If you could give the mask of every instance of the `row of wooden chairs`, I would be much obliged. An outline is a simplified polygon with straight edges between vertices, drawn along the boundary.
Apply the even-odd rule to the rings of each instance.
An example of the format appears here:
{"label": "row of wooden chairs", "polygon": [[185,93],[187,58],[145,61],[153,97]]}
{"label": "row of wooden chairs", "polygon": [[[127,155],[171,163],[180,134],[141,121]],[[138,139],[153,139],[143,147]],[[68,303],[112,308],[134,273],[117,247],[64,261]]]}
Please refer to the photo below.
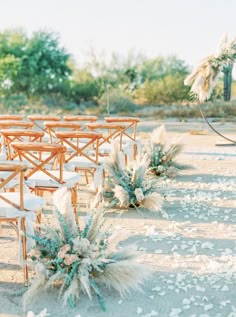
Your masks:
{"label": "row of wooden chairs", "polygon": [[[123,147],[124,137],[132,142],[136,140],[136,129],[139,119],[135,118],[109,118],[104,122],[96,122],[97,118],[91,117],[90,122],[86,122],[89,117],[74,116],[64,118],[64,122],[55,117],[29,116],[27,121],[23,121],[23,116],[13,116],[0,116],[0,131],[2,138],[1,146],[2,150],[6,150],[6,162],[0,161],[0,189],[6,189],[6,185],[19,174],[20,179],[18,183],[19,187],[19,200],[13,198],[18,194],[14,192],[7,192],[0,195],[0,200],[11,209],[22,212],[22,216],[18,213],[9,214],[5,212],[0,208],[0,222],[5,221],[17,224],[19,230],[25,231],[25,224],[27,211],[30,210],[35,212],[41,209],[44,201],[42,197],[45,191],[53,192],[63,186],[70,188],[72,195],[72,203],[74,208],[76,222],[77,220],[76,210],[78,189],[80,178],[79,173],[82,169],[85,173],[87,183],[88,181],[88,171],[94,176],[98,169],[101,174],[101,170],[99,163],[99,157],[107,154],[106,150],[106,146],[110,144],[113,139],[119,139],[120,143],[120,147]],[[24,234],[21,238],[23,259],[26,260],[26,239]],[[28,196],[24,192],[24,181],[32,192]],[[34,209],[32,210],[30,203],[26,200],[27,196],[31,202],[35,199]],[[24,266],[24,274],[26,280],[28,277],[27,266]],[[128,131],[132,127],[135,132],[131,135]],[[48,135],[48,141],[45,142],[45,135]],[[99,175],[98,179],[102,180],[102,174]],[[11,195],[13,197],[4,198],[4,196]],[[5,175],[1,174],[6,172],[10,174]],[[82,119],[81,122],[75,119]],[[37,196],[33,195],[34,192]]]}

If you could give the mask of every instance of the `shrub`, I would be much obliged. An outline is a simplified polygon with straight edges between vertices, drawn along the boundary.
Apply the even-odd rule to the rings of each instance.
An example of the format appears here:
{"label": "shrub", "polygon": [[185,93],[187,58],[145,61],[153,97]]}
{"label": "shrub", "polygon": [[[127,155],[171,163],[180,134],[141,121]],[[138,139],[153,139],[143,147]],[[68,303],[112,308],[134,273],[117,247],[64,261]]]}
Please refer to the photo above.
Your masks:
{"label": "shrub", "polygon": [[100,106],[101,110],[103,113],[108,112],[107,105],[108,101],[109,103],[110,114],[123,113],[132,113],[137,109],[137,105],[132,101],[131,97],[127,94],[118,89],[114,89],[109,92],[109,97],[105,92],[102,96],[99,101]]}

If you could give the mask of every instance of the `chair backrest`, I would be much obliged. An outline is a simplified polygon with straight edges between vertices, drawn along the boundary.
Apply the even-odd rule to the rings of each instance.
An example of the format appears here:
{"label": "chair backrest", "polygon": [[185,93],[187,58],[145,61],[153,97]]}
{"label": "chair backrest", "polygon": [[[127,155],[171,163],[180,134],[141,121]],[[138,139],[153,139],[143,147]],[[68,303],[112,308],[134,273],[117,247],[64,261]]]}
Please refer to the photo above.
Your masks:
{"label": "chair backrest", "polygon": [[19,204],[18,206],[15,202],[11,201],[5,197],[0,193],[0,200],[2,200],[13,207],[20,210],[25,210],[24,207],[24,174],[27,169],[27,165],[23,163],[19,163],[15,164],[12,162],[0,162],[0,173],[5,172],[7,172],[8,175],[3,178],[0,178],[0,190],[4,190],[4,189],[12,180],[18,176],[19,176],[19,187],[20,197]]}
{"label": "chair backrest", "polygon": [[[71,151],[67,151],[67,155],[65,161],[66,163],[70,162],[73,158],[80,157],[82,157],[91,162],[94,164],[98,164],[98,151],[99,141],[102,136],[101,134],[92,132],[80,131],[60,131],[55,133],[57,137],[61,140],[62,144],[66,145],[70,150]],[[82,140],[82,142],[79,141]]]}
{"label": "chair backrest", "polygon": [[82,125],[79,123],[75,122],[71,122],[59,121],[61,122],[55,121],[50,121],[44,123],[48,133],[50,135],[50,139],[51,143],[59,143],[58,139],[55,134],[56,131],[65,130],[73,131],[77,131],[81,129]]}
{"label": "chair backrest", "polygon": [[47,131],[44,123],[47,121],[59,121],[61,120],[60,117],[48,115],[49,116],[41,115],[30,115],[27,117],[29,121],[33,122],[35,126],[36,127],[40,130],[46,133],[47,133]]}
{"label": "chair backrest", "polygon": [[24,142],[34,142],[36,141],[41,142],[43,135],[44,137],[44,132],[40,131],[30,130],[10,129],[4,129],[0,131],[4,139],[4,144],[6,147],[7,152],[6,150],[7,157],[5,157],[9,160],[14,160],[17,156],[17,152],[14,151],[11,145],[12,143],[17,141]]}
{"label": "chair backrest", "polygon": [[0,123],[0,129],[16,128],[25,129],[32,129],[34,125],[34,123],[32,122],[16,120],[1,120]]}
{"label": "chair backrest", "polygon": [[66,121],[70,121],[70,122],[74,121],[75,123],[75,121],[90,122],[95,122],[99,119],[98,118],[97,116],[91,116],[87,115],[85,116],[79,115],[75,116],[77,115],[73,116],[65,116],[62,118]]}
{"label": "chair backrest", "polygon": [[7,120],[23,120],[24,118],[24,116],[23,115],[9,114],[3,114],[5,115],[0,115],[0,121]]}
{"label": "chair backrest", "polygon": [[99,119],[98,118],[97,116],[84,115],[86,116],[80,115],[75,115],[73,116],[64,116],[64,118],[63,119],[68,122],[74,122],[81,123],[82,127],[81,126],[81,130],[85,130],[86,128],[86,123],[90,123],[95,122]]}
{"label": "chair backrest", "polygon": [[[13,142],[12,145],[15,151],[17,152],[20,159],[26,161],[30,164],[30,168],[25,175],[25,179],[28,179],[36,173],[40,171],[44,173],[48,178],[53,180],[61,184],[65,183],[64,182],[63,177],[63,172],[64,156],[66,151],[66,147],[62,145],[56,144],[50,144],[35,142],[23,143],[25,142]],[[51,171],[57,169],[57,175],[53,174]]]}

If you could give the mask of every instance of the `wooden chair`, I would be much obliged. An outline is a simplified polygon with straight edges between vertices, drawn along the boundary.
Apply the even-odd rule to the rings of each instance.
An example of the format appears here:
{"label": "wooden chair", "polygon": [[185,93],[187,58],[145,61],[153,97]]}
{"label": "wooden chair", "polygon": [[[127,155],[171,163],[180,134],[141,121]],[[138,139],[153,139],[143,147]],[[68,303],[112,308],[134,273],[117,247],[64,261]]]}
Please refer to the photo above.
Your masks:
{"label": "wooden chair", "polygon": [[44,135],[44,132],[40,131],[30,130],[10,129],[4,129],[0,131],[2,135],[4,140],[4,144],[6,147],[6,159],[8,160],[12,160],[16,159],[17,155],[17,153],[13,150],[12,145],[11,147],[12,142],[18,141],[23,142],[37,142],[35,141],[41,142]]}
{"label": "wooden chair", "polygon": [[60,142],[57,138],[55,133],[56,131],[65,130],[76,131],[80,130],[82,126],[80,123],[67,121],[68,122],[48,121],[50,122],[45,122],[45,126],[50,137],[51,144],[52,143],[60,143]]}
{"label": "wooden chair", "polygon": [[45,141],[49,141],[50,140],[50,136],[49,135],[46,127],[45,126],[45,122],[50,121],[56,121],[56,122],[61,120],[60,117],[56,116],[47,115],[49,116],[43,115],[30,115],[27,117],[30,122],[33,122],[34,126],[40,131],[42,131],[45,133],[44,138]]}
{"label": "wooden chair", "polygon": [[[88,171],[95,177],[95,173],[97,172],[96,177],[97,182],[93,184],[96,190],[102,181],[102,170],[99,164],[98,159],[98,151],[99,141],[102,135],[97,133],[82,131],[60,131],[55,133],[59,140],[60,139],[62,144],[66,146],[71,151],[67,151],[66,159],[65,160],[67,168],[71,170],[79,171],[81,170],[85,172],[86,182],[89,183],[88,178]],[[97,174],[100,173],[100,176]],[[99,181],[98,177],[100,177]],[[82,142],[79,141],[82,140]]]}
{"label": "wooden chair", "polygon": [[140,119],[135,117],[105,117],[104,120],[109,123],[122,123],[123,125],[123,136],[125,136],[129,139],[133,141],[136,141],[137,131],[137,125],[139,121],[140,123]]}
{"label": "wooden chair", "polygon": [[66,187],[70,189],[72,194],[72,203],[74,208],[75,218],[78,222],[77,215],[77,193],[80,176],[78,173],[65,171],[64,166],[65,155],[66,151],[66,147],[62,145],[56,144],[33,142],[29,143],[19,142],[13,142],[12,146],[17,153],[20,159],[26,161],[30,164],[31,168],[26,172],[25,177],[26,183],[29,188],[38,195],[42,196],[45,191],[52,193],[61,187]]}
{"label": "wooden chair", "polygon": [[[26,165],[21,163],[15,164],[11,162],[0,162],[0,223],[5,222],[12,224],[17,231],[20,245],[21,245],[21,252],[23,263],[24,276],[24,280],[27,281],[28,279],[28,268],[26,263],[27,257],[27,244],[26,229],[32,226],[31,220],[34,215],[36,219],[36,213],[42,210],[45,204],[44,200],[40,197],[38,197],[30,193],[24,193],[24,174],[27,169]],[[19,192],[6,192],[7,185],[13,181],[16,177],[20,177],[18,183]]]}
{"label": "wooden chair", "polygon": [[121,124],[123,125],[122,136],[123,148],[122,146],[123,151],[126,155],[127,159],[127,155],[133,157],[133,159],[135,159],[137,152],[138,145],[137,140],[137,125],[140,121],[140,119],[136,117],[105,117],[104,120],[109,123]]}
{"label": "wooden chair", "polygon": [[87,123],[86,125],[89,130],[102,134],[102,136],[99,141],[99,154],[102,155],[109,155],[111,147],[111,144],[112,140],[117,139],[119,140],[120,148],[121,150],[122,148],[122,132],[124,128],[125,127],[121,124],[113,123],[101,122],[99,123]]}
{"label": "wooden chair", "polygon": [[[17,120],[9,120],[5,118],[5,119],[0,121],[0,130],[5,129],[9,129],[14,128],[14,129],[18,128],[23,129],[32,129],[34,125],[32,122],[29,122]],[[1,138],[0,143],[0,149],[2,153],[1,154],[0,159],[5,159],[5,152],[4,154],[5,149],[3,145],[3,141]]]}

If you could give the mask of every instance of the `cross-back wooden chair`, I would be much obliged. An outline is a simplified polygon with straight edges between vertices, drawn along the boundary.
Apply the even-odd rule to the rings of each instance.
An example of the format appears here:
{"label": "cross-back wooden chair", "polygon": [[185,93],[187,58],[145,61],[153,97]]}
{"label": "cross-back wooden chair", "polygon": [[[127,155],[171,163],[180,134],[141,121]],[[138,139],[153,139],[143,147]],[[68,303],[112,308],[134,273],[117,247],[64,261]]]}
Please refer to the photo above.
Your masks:
{"label": "cross-back wooden chair", "polygon": [[[5,119],[0,121],[0,130],[5,129],[12,129],[10,128],[19,129],[32,129],[34,125],[33,122],[21,121],[19,119],[17,120],[9,120],[5,118]],[[6,156],[5,155],[4,150],[5,150],[4,146],[1,145],[4,145],[2,140],[0,140],[0,149],[2,153],[1,155],[1,159]]]}
{"label": "cross-back wooden chair", "polygon": [[[130,157],[135,159],[138,150],[137,133],[137,126],[140,121],[140,119],[136,117],[116,117],[110,116],[112,117],[105,117],[104,120],[109,123],[121,124],[123,125],[122,136],[122,142],[123,144],[122,149],[125,154],[126,154],[126,160],[128,155]],[[116,135],[119,136],[119,134]],[[116,136],[113,137],[116,138]]]}
{"label": "cross-back wooden chair", "polygon": [[48,135],[49,133],[51,143],[60,143],[55,133],[56,132],[61,130],[65,130],[76,131],[80,130],[82,126],[80,123],[67,121],[48,121],[50,122],[45,122],[45,126],[47,129]]}
{"label": "cross-back wooden chair", "polygon": [[29,121],[34,123],[35,128],[39,130],[39,131],[43,131],[45,133],[44,138],[45,142],[46,141],[50,140],[50,136],[49,135],[46,127],[45,126],[45,122],[52,121],[57,122],[61,120],[61,118],[57,116],[47,115],[30,115],[27,117]]}
{"label": "cross-back wooden chair", "polygon": [[104,156],[110,155],[109,154],[111,150],[111,144],[114,139],[118,140],[120,145],[120,150],[122,150],[122,146],[123,142],[122,141],[124,125],[120,123],[117,123],[98,122],[94,123],[87,123],[86,125],[89,130],[102,134],[102,136],[99,141],[99,155]]}
{"label": "cross-back wooden chair", "polygon": [[72,203],[74,208],[75,218],[78,222],[77,213],[77,193],[80,176],[78,173],[74,172],[66,171],[64,167],[65,159],[66,147],[60,144],[56,144],[33,142],[29,143],[17,142],[13,142],[12,145],[14,149],[18,154],[20,160],[27,161],[30,165],[30,169],[25,173],[25,178],[27,186],[38,195],[42,196],[44,192],[53,192],[62,187],[68,187],[71,191]]}
{"label": "cross-back wooden chair", "polygon": [[140,119],[135,117],[105,117],[104,120],[109,123],[122,123],[123,125],[123,138],[124,140],[124,136],[133,141],[136,141],[137,133],[137,125],[139,121],[140,123]]}
{"label": "cross-back wooden chair", "polygon": [[0,131],[2,135],[4,140],[4,144],[6,147],[6,159],[9,160],[13,160],[17,158],[17,152],[14,151],[11,145],[14,142],[41,142],[45,132],[33,130],[10,129],[4,129]]}
{"label": "cross-back wooden chair", "polygon": [[[45,203],[43,199],[32,194],[24,192],[24,174],[27,169],[27,165],[23,163],[19,163],[15,164],[12,162],[0,162],[0,223],[5,222],[10,223],[17,231],[19,240],[21,247],[21,254],[23,262],[24,280],[27,281],[28,279],[28,268],[26,263],[27,257],[27,238],[26,233],[27,229],[32,228],[32,218],[36,218],[38,212],[40,212],[45,205]],[[17,177],[20,179],[17,181],[17,185],[19,191],[10,192],[6,192],[6,188],[13,186],[10,183]],[[39,213],[37,218],[40,219],[40,213]]]}
{"label": "cross-back wooden chair", "polygon": [[[99,141],[102,135],[97,133],[92,132],[80,131],[60,131],[55,133],[56,135],[63,145],[67,146],[67,150],[68,149],[65,161],[68,169],[78,171],[84,171],[86,179],[87,184],[89,183],[88,176],[88,172],[92,174],[94,182],[94,188],[96,189],[102,182],[102,169],[100,165],[99,166],[98,155]],[[82,140],[82,142],[79,141]],[[97,178],[100,177],[100,179]]]}

